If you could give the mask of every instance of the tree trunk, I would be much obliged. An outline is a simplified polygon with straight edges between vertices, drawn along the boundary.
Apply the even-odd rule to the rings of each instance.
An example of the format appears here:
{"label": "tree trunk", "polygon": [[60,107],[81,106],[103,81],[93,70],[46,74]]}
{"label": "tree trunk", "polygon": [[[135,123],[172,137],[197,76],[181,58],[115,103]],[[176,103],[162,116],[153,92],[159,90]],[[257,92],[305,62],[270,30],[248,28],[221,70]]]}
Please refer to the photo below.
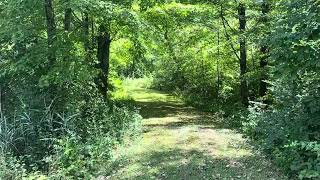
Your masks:
{"label": "tree trunk", "polygon": [[92,52],[95,47],[96,42],[95,44],[96,41],[95,30],[95,25],[94,18],[92,18],[91,21],[91,39],[92,37],[91,42],[90,50],[91,50]]}
{"label": "tree trunk", "polygon": [[71,25],[72,11],[72,9],[71,8],[67,8],[65,11],[64,24],[64,30],[66,31],[70,31]]}
{"label": "tree trunk", "polygon": [[50,67],[53,65],[56,60],[56,54],[54,45],[55,41],[56,31],[56,27],[54,13],[53,5],[52,0],[44,0],[45,11],[47,27],[48,49],[48,53],[47,57],[49,62]]}
{"label": "tree trunk", "polygon": [[[71,29],[71,27],[72,10],[72,9],[68,7],[66,7],[64,17],[64,29],[67,35],[70,31]],[[65,50],[63,54],[64,54],[64,58],[63,56],[64,61],[67,61],[70,57],[70,53],[71,49],[70,44],[70,39],[66,35],[65,39],[67,43],[65,43]]]}
{"label": "tree trunk", "polygon": [[[260,65],[261,73],[260,82],[259,95],[262,97],[266,95],[267,89],[267,84],[266,82],[267,78],[266,67],[268,64],[267,57],[268,59],[269,50],[268,46],[264,44],[260,47],[261,58],[260,59]],[[267,14],[268,14],[270,10],[269,3],[264,0],[262,4],[262,18],[261,20],[266,26],[268,21]]]}
{"label": "tree trunk", "polygon": [[85,37],[84,44],[85,51],[87,54],[88,55],[90,47],[90,41],[89,37],[90,39],[89,28],[89,17],[88,13],[86,13],[84,14],[83,25],[83,29]]}
{"label": "tree trunk", "polygon": [[244,34],[246,30],[246,9],[244,4],[243,3],[239,3],[238,10],[239,21],[240,27],[239,25],[240,35],[239,41],[240,43],[240,86],[240,90],[241,100],[243,104],[244,104],[247,108],[249,104],[248,99],[248,87],[246,78],[247,68],[247,58],[246,41],[245,34]]}
{"label": "tree trunk", "polygon": [[220,29],[218,29],[217,36],[217,45],[218,45],[217,49],[218,47],[217,52],[217,56],[216,60],[217,58],[216,64],[217,62],[217,99],[219,98],[220,94]]}
{"label": "tree trunk", "polygon": [[3,113],[2,105],[3,101],[2,103],[3,99],[3,94],[5,93],[3,93],[1,85],[0,86],[0,119],[2,120],[4,118]]}
{"label": "tree trunk", "polygon": [[136,56],[134,56],[131,67],[131,78],[135,78],[136,74],[135,76],[136,64]]}
{"label": "tree trunk", "polygon": [[[55,45],[56,37],[56,27],[54,10],[53,5],[53,0],[44,0],[45,14],[46,18],[47,30],[47,43],[48,47],[47,51],[48,67],[49,70],[53,68],[54,65],[56,61],[56,49]],[[58,87],[51,82],[49,84],[48,91],[48,95],[50,101],[51,104],[59,93],[58,92]],[[48,70],[46,71],[47,73],[48,71]]]}
{"label": "tree trunk", "polygon": [[110,54],[110,50],[111,40],[110,35],[108,31],[105,27],[101,25],[99,29],[98,44],[98,48],[97,55],[99,63],[100,72],[98,80],[98,87],[103,96],[106,101],[107,98],[108,86],[109,66]]}

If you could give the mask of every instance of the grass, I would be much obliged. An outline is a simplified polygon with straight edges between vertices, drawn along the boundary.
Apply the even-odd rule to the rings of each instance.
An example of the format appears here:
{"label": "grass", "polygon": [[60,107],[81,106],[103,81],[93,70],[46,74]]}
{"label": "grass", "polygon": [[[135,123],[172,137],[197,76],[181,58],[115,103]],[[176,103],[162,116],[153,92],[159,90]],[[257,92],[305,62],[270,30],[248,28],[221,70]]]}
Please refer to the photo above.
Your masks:
{"label": "grass", "polygon": [[132,82],[127,82],[128,92],[131,97],[136,101],[137,106],[141,108],[141,113],[144,118],[143,122],[144,128],[142,137],[126,149],[122,149],[119,153],[117,163],[114,167],[109,179],[166,179],[174,180],[179,179],[188,179],[192,180],[203,179],[255,179],[259,180],[270,179],[288,179],[272,166],[269,161],[248,145],[242,135],[232,130],[225,128],[222,117],[218,114],[210,114],[198,111],[195,109],[186,105],[179,99],[174,96],[140,86],[136,80]]}

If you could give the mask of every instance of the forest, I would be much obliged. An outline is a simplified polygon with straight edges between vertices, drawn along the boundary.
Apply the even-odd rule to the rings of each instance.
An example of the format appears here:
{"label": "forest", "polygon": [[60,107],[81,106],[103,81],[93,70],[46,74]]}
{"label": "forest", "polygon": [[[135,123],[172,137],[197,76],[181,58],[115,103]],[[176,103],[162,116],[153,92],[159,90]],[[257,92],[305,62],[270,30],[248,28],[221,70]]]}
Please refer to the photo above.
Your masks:
{"label": "forest", "polygon": [[193,179],[320,179],[320,0],[37,0],[0,0],[0,179],[6,180],[59,179]]}

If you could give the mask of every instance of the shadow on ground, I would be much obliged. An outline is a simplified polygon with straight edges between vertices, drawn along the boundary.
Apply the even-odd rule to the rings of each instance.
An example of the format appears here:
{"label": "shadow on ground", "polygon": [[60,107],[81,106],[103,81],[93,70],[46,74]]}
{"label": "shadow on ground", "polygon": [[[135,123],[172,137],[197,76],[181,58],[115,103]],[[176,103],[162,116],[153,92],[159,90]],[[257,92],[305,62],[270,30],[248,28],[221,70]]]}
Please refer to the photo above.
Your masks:
{"label": "shadow on ground", "polygon": [[185,112],[186,113],[193,109],[191,107],[187,107],[183,104],[171,102],[151,101],[145,102],[138,102],[140,101],[136,102],[137,105],[140,110],[140,113],[144,119],[155,118],[159,118],[171,116],[176,116],[181,113]]}
{"label": "shadow on ground", "polygon": [[204,152],[193,150],[187,151],[175,148],[176,149],[154,151],[153,153],[144,154],[143,158],[140,158],[133,163],[127,159],[123,159],[121,163],[126,164],[130,163],[131,165],[124,168],[121,166],[115,167],[122,177],[111,177],[111,179],[126,179],[147,180],[151,179],[186,180],[196,180],[227,179],[255,179],[259,180],[270,179],[278,179],[276,174],[271,172],[269,165],[260,162],[257,164],[260,158],[254,155],[230,159],[228,158],[219,158],[208,155]]}
{"label": "shadow on ground", "polygon": [[[138,101],[136,104],[140,111],[140,113],[145,120],[149,121],[149,123],[145,124],[145,128],[159,128],[159,127],[172,129],[175,128],[179,128],[185,126],[198,126],[201,128],[208,128],[215,129],[226,128],[230,127],[223,122],[222,115],[218,114],[220,113],[213,114],[202,112],[200,112],[194,108],[181,103],[151,101],[145,102]],[[161,118],[167,118],[168,122],[164,123],[158,120]],[[177,121],[170,120],[170,118],[179,120]]]}
{"label": "shadow on ground", "polygon": [[113,169],[107,179],[112,179],[116,180],[120,179],[147,180],[151,179],[186,180],[245,179],[263,180],[272,179],[286,179],[264,158],[260,155],[256,154],[245,142],[241,135],[227,128],[223,121],[223,117],[220,113],[212,114],[199,111],[194,108],[187,106],[180,100],[170,95],[152,90],[135,87],[131,91],[132,96],[140,110],[140,113],[143,117],[144,132],[141,139],[125,150],[118,160],[107,169]]}
{"label": "shadow on ground", "polygon": [[[188,106],[179,99],[169,94],[149,89],[136,88],[131,91],[131,94],[135,101],[140,113],[145,120],[150,121],[144,127],[151,128],[155,127],[172,128],[177,128],[185,126],[192,126],[197,125],[201,128],[212,128],[216,129],[221,128],[226,128],[230,127],[223,121],[222,115],[218,112],[214,114],[207,113],[201,112],[190,106]],[[160,118],[166,118],[168,121],[164,124]]]}

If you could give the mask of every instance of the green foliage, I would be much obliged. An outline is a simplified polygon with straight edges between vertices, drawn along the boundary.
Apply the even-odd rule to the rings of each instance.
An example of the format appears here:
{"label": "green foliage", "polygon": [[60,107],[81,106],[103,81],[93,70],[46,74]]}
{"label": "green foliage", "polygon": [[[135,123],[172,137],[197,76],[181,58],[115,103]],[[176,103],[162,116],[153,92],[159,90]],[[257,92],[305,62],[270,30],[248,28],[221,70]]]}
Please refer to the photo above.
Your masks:
{"label": "green foliage", "polygon": [[[240,80],[237,60],[233,51],[240,49],[236,42],[239,35],[236,15],[238,2],[221,2],[221,7],[214,4],[206,4],[206,8],[202,9],[203,5],[191,4],[168,3],[152,7],[145,12],[146,20],[150,23],[152,31],[157,35],[150,42],[149,51],[153,53],[155,67],[153,87],[160,90],[173,91],[183,96],[186,101],[211,111],[221,111],[231,125],[236,126],[243,126],[243,130],[251,137],[261,144],[264,150],[280,164],[292,177],[307,178],[317,178],[319,170],[318,156],[317,151],[307,149],[299,144],[306,144],[316,148],[319,143],[319,82],[318,64],[319,54],[319,1],[283,1],[279,2],[269,1],[271,9],[268,14],[261,14],[261,3],[242,1],[247,7],[247,31],[243,34],[247,40],[247,71],[246,76],[249,86],[249,96],[253,106],[248,111],[239,104],[239,98]],[[266,97],[260,97],[259,92],[260,80],[263,74],[267,74],[270,92]],[[264,57],[268,58],[269,67],[262,69],[259,61]],[[229,9],[222,11],[227,24],[223,27],[219,14],[224,8]],[[261,46],[267,46],[268,50],[267,54],[261,54]]]}
{"label": "green foliage", "polygon": [[[7,123],[1,120],[1,158],[8,159],[8,163],[3,164],[0,168],[5,168],[0,172],[12,172],[12,178],[20,178],[20,169],[24,169],[21,173],[26,172],[24,165],[18,165],[21,163],[10,160],[10,156],[6,157],[5,153],[11,152],[17,155],[30,171],[39,170],[45,172],[54,177],[58,176],[63,178],[70,177],[86,178],[93,177],[104,163],[108,163],[111,157],[115,145],[122,142],[124,138],[134,138],[140,131],[140,126],[141,118],[130,104],[120,103],[113,105],[101,103],[99,104],[96,100],[94,104],[86,104],[81,115],[68,116],[64,115],[57,115],[57,120],[53,115],[50,110],[44,112],[38,111],[45,116],[39,119],[35,119],[36,115],[18,118],[14,120],[14,123]],[[7,173],[2,176],[10,176]],[[30,112],[23,114],[32,114]]]}
{"label": "green foliage", "polygon": [[249,119],[245,126],[245,131],[251,136],[258,140],[264,149],[283,167],[293,176],[297,176],[301,179],[305,179],[320,178],[319,143],[320,137],[319,110],[319,74],[316,69],[320,55],[319,49],[320,45],[319,41],[320,35],[318,30],[320,25],[319,18],[315,15],[319,13],[319,2],[315,1],[308,2],[302,1],[289,2],[283,1],[278,8],[283,12],[278,19],[280,20],[275,24],[276,28],[270,36],[269,40],[272,47],[272,53],[270,59],[273,61],[271,85],[272,83],[271,93],[274,103],[273,107],[267,110],[261,110],[259,105],[253,108]]}
{"label": "green foliage", "polygon": [[0,179],[9,179],[16,180],[21,179],[26,176],[26,170],[20,162],[15,158],[8,155],[0,154]]}
{"label": "green foliage", "polygon": [[84,121],[80,123],[76,123],[75,131],[70,132],[70,134],[58,140],[55,149],[56,152],[53,157],[49,161],[50,166],[49,175],[57,179],[70,177],[71,178],[81,178],[90,179],[98,176],[104,168],[109,165],[113,156],[114,148],[116,144],[122,143],[123,139],[127,137],[132,138],[139,134],[141,127],[140,128],[141,117],[131,108],[126,108],[129,106],[122,104],[117,106],[115,105],[111,108],[102,104],[92,105],[87,103],[87,108],[79,121]]}
{"label": "green foliage", "polygon": [[75,178],[88,179],[96,177],[102,167],[107,165],[112,155],[114,144],[114,140],[110,137],[105,137],[101,136],[88,139],[84,142],[79,139],[75,137],[67,137],[63,139],[59,140],[55,148],[57,152],[53,158],[48,160],[51,165],[49,172],[49,177],[56,179]]}
{"label": "green foliage", "polygon": [[[126,95],[120,97],[111,97],[122,89],[122,83],[118,76],[124,76],[123,69],[130,69],[132,59],[144,58],[136,56],[137,52],[143,52],[143,47],[133,30],[140,26],[137,14],[130,9],[133,2],[129,1],[114,2],[78,0],[64,1],[52,1],[55,27],[52,45],[49,44],[49,30],[46,23],[46,13],[43,1],[34,2],[13,0],[13,1],[0,1],[0,110],[1,114],[0,125],[0,148],[1,154],[0,179],[42,178],[42,174],[55,178],[94,178],[102,164],[110,160],[113,151],[116,145],[123,142],[124,138],[132,138],[139,134],[141,117]],[[106,26],[112,37],[111,59],[109,97],[108,99],[102,98],[96,83],[97,76],[101,70],[96,67],[97,61],[96,55],[97,51],[96,43],[98,34],[96,30],[100,26]],[[64,27],[67,20],[65,15],[67,8],[71,8],[70,28],[68,30]],[[88,14],[89,29],[85,29],[85,14]],[[55,62],[50,62],[48,57],[53,52],[55,56]]]}
{"label": "green foliage", "polygon": [[[141,132],[140,125],[141,117],[133,105],[128,90],[143,87],[173,92],[183,97],[186,102],[208,111],[216,112],[225,118],[224,125],[241,127],[247,135],[258,142],[265,151],[269,155],[293,177],[315,179],[319,177],[320,105],[319,85],[320,31],[319,13],[320,5],[319,0],[302,1],[304,0],[225,1],[187,0],[182,1],[138,0],[113,1],[95,0],[72,0],[66,1],[46,0],[52,2],[51,13],[42,1],[1,0],[0,5],[0,150],[0,178],[8,179],[35,178],[44,178],[42,174],[55,179],[89,179],[97,177],[102,170],[99,166],[110,162],[114,148],[128,137],[133,137]],[[248,94],[252,105],[248,110],[240,104],[243,82],[248,83]],[[241,3],[246,9],[246,32],[239,30],[239,7]],[[268,84],[269,94],[263,97],[259,92],[259,86],[265,79]],[[246,55],[245,71],[239,70],[240,50],[242,55]],[[270,13],[263,12],[263,3],[270,3]],[[101,46],[110,41],[110,46],[101,51]],[[245,47],[240,47],[239,40],[245,40]],[[98,59],[100,53],[107,56],[104,60]],[[132,84],[130,78],[141,78]],[[267,60],[268,67],[263,66],[263,59]],[[100,38],[107,35],[111,36],[104,39]]]}

